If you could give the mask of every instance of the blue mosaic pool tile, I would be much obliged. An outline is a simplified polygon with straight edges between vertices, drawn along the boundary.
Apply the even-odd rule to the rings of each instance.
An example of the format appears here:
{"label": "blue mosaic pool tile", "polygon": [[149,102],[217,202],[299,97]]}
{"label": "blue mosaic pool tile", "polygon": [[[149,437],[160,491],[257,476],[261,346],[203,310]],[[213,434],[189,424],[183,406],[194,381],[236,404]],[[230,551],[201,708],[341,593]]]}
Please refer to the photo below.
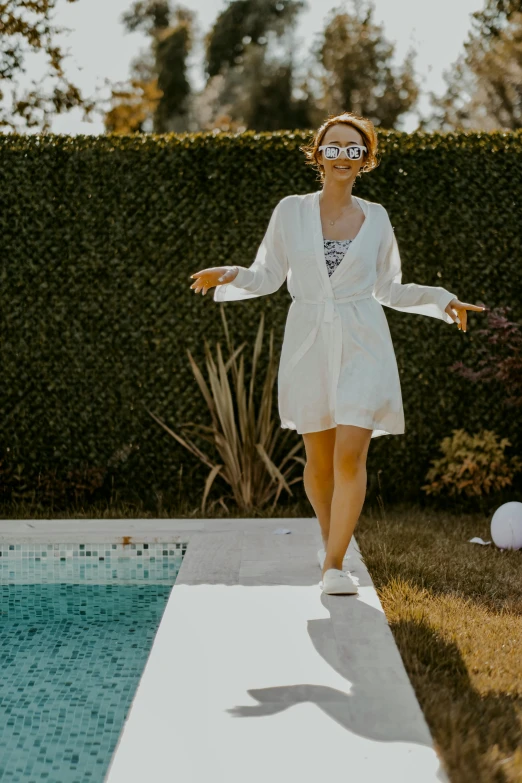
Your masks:
{"label": "blue mosaic pool tile", "polygon": [[[0,661],[2,668],[2,686],[0,690],[0,780],[12,783],[102,783],[105,776],[177,574],[186,545],[159,544],[141,548],[141,555],[125,556],[118,545],[22,545],[18,548],[2,547],[3,570],[0,588]],[[123,580],[106,583],[106,570],[101,570],[101,583],[97,583],[91,567],[84,582],[80,568],[67,570],[72,563],[79,563],[80,546],[91,552],[103,550],[111,568],[123,574]],[[137,557],[149,559],[152,550],[162,579],[155,583],[148,582],[143,569],[130,581],[129,573],[137,566]],[[51,567],[41,567],[43,550],[51,560]],[[154,546],[169,553],[164,557]],[[49,581],[38,581],[43,574]]]}
{"label": "blue mosaic pool tile", "polygon": [[0,544],[0,584],[14,584],[68,582],[85,582],[108,583],[116,581],[120,583],[146,582],[153,584],[172,581],[172,574],[177,573],[186,550],[187,543],[111,544],[99,543],[61,544],[28,544],[18,545]]}

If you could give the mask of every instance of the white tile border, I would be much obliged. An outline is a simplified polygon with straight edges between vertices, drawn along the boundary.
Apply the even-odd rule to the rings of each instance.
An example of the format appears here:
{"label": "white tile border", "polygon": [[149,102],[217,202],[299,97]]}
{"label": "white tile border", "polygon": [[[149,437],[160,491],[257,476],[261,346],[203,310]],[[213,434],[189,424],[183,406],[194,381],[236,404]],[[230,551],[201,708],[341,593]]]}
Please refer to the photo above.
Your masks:
{"label": "white tile border", "polygon": [[261,530],[272,530],[278,527],[283,527],[294,532],[317,532],[317,520],[312,517],[299,519],[277,518],[262,519],[254,518],[222,519],[88,519],[0,520],[0,543],[62,542],[77,543],[87,540],[91,542],[124,543],[134,543],[138,542],[159,543],[164,541],[189,543],[191,534],[198,532],[215,532]]}

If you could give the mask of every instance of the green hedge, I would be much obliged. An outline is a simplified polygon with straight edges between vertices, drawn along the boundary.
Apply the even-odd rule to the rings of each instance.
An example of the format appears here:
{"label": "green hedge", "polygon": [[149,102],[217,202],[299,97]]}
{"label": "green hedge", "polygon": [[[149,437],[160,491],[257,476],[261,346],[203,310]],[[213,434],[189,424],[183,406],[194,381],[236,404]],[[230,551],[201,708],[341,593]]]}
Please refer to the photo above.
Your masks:
{"label": "green hedge", "polygon": [[[320,190],[319,176],[306,164],[299,147],[310,140],[310,133],[281,131],[275,133],[72,136],[0,136],[0,344],[2,372],[0,399],[0,467],[22,464],[30,479],[55,469],[62,476],[85,465],[105,475],[104,492],[118,486],[124,497],[177,487],[181,475],[184,491],[199,499],[207,469],[162,429],[145,410],[147,406],[177,431],[180,423],[193,420],[210,423],[206,407],[190,368],[187,349],[204,368],[204,340],[226,346],[219,308],[224,307],[237,346],[246,339],[251,347],[262,310],[280,348],[290,299],[285,285],[273,296],[221,305],[190,290],[190,274],[205,267],[227,264],[251,265],[275,203],[285,195]],[[403,264],[403,281],[445,286],[466,302],[513,307],[509,318],[520,321],[522,306],[521,224],[522,186],[522,132],[423,134],[380,131],[380,167],[356,181],[354,193],[387,207],[399,242]],[[468,333],[434,319],[402,314],[386,308],[401,375],[406,424],[405,436],[384,436],[372,441],[368,461],[369,490],[375,491],[377,470],[387,499],[423,498],[419,488],[442,439],[460,426],[472,433],[486,426],[511,439],[516,453],[522,453],[521,412],[505,415],[503,388],[471,384],[447,369],[455,360],[476,367],[479,328],[486,324],[486,315],[468,314]],[[132,442],[129,458],[118,461],[118,452]]]}

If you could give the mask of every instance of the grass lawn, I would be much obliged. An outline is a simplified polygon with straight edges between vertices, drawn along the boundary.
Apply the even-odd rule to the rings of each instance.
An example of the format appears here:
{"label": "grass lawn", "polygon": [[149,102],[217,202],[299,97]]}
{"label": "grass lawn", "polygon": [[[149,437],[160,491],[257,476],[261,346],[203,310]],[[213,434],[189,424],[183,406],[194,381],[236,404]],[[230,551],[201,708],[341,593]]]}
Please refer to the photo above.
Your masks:
{"label": "grass lawn", "polygon": [[[520,783],[522,779],[522,551],[500,551],[492,544],[485,546],[468,543],[474,535],[490,541],[490,518],[482,514],[455,514],[407,506],[380,509],[365,506],[355,532],[357,541],[378,593],[409,676],[433,737],[437,751],[443,760],[452,783]],[[53,518],[145,518],[150,517],[199,518],[199,510],[188,507],[151,513],[136,506],[121,504],[109,509],[100,506],[53,514]],[[48,513],[26,508],[4,507],[0,511],[0,518],[50,518]],[[283,517],[310,516],[314,513],[306,500],[281,511]],[[224,516],[222,508],[213,515]]]}
{"label": "grass lawn", "polygon": [[362,554],[378,593],[405,666],[439,752],[452,783],[513,783],[522,781],[522,551],[499,551],[493,543],[487,546],[468,543],[474,535],[490,541],[490,519],[478,514],[466,515],[396,506],[393,510],[363,510],[355,534]]}

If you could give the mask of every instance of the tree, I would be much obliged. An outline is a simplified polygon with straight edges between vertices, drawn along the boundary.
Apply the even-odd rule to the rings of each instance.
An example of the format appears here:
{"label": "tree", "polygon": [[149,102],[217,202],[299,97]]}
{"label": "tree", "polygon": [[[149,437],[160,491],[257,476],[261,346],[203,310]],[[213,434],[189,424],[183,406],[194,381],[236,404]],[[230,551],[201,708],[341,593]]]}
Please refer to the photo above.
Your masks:
{"label": "tree", "polygon": [[207,79],[205,89],[193,100],[194,123],[204,129],[240,130],[248,128],[259,131],[310,127],[310,107],[313,101],[305,83],[295,80],[295,44],[293,36],[297,17],[305,4],[302,0],[234,0],[219,15],[205,39],[205,68]]}
{"label": "tree", "polygon": [[187,75],[187,60],[193,45],[194,12],[180,6],[171,9],[169,1],[161,0],[137,0],[121,18],[129,33],[140,29],[149,34],[152,40],[151,50],[135,58],[131,65],[131,77],[128,84],[113,88],[111,94],[112,108],[106,112],[104,122],[107,132],[126,133],[152,131],[158,133],[171,131],[180,132],[188,130],[191,87]]}
{"label": "tree", "polygon": [[210,78],[222,72],[224,66],[234,67],[243,63],[244,55],[250,45],[265,47],[268,41],[267,37],[269,33],[274,33],[279,39],[284,36],[289,27],[293,27],[299,12],[304,6],[303,0],[233,0],[218,16],[212,28],[205,38],[206,56],[206,75]]}
{"label": "tree", "polygon": [[[49,132],[51,117],[79,106],[84,109],[84,119],[88,118],[95,107],[95,102],[82,96],[80,90],[65,77],[62,63],[64,59],[61,49],[53,44],[54,37],[67,29],[54,26],[49,18],[56,5],[56,0],[0,0],[0,127],[9,128],[16,132],[39,126],[42,133]],[[33,88],[18,96],[15,83],[17,76],[25,72],[24,63],[28,50],[34,52],[43,51],[49,60],[48,69],[38,83],[33,80]],[[49,76],[55,84],[49,94],[44,91],[40,84]],[[10,106],[2,105],[10,83],[13,87]]]}
{"label": "tree", "polygon": [[514,130],[522,127],[522,13],[516,9],[513,0],[488,0],[485,10],[473,15],[473,29],[464,45],[465,51],[444,75],[446,86],[445,93],[440,98],[430,93],[433,113],[421,123],[425,129],[451,130],[458,129],[472,129],[489,131],[499,129]]}
{"label": "tree", "polygon": [[390,129],[396,127],[401,116],[411,110],[417,100],[419,91],[414,76],[412,51],[408,54],[402,67],[394,69],[392,65],[394,46],[386,41],[382,26],[372,21],[373,4],[365,4],[360,0],[353,0],[353,12],[333,10],[322,37],[314,48],[314,56],[323,69],[319,78],[322,96],[319,102],[320,114],[350,110],[370,118],[375,125]]}
{"label": "tree", "polygon": [[511,21],[514,15],[522,10],[520,0],[487,0],[485,8],[472,14],[472,24],[482,37],[487,38],[491,38],[498,37],[501,33],[507,22]]}
{"label": "tree", "polygon": [[163,94],[158,87],[158,81],[153,69],[153,64],[143,57],[134,60],[131,66],[131,76],[127,84],[112,87],[110,99],[112,107],[105,112],[103,119],[105,132],[123,134],[148,132],[152,128],[154,112]]}

